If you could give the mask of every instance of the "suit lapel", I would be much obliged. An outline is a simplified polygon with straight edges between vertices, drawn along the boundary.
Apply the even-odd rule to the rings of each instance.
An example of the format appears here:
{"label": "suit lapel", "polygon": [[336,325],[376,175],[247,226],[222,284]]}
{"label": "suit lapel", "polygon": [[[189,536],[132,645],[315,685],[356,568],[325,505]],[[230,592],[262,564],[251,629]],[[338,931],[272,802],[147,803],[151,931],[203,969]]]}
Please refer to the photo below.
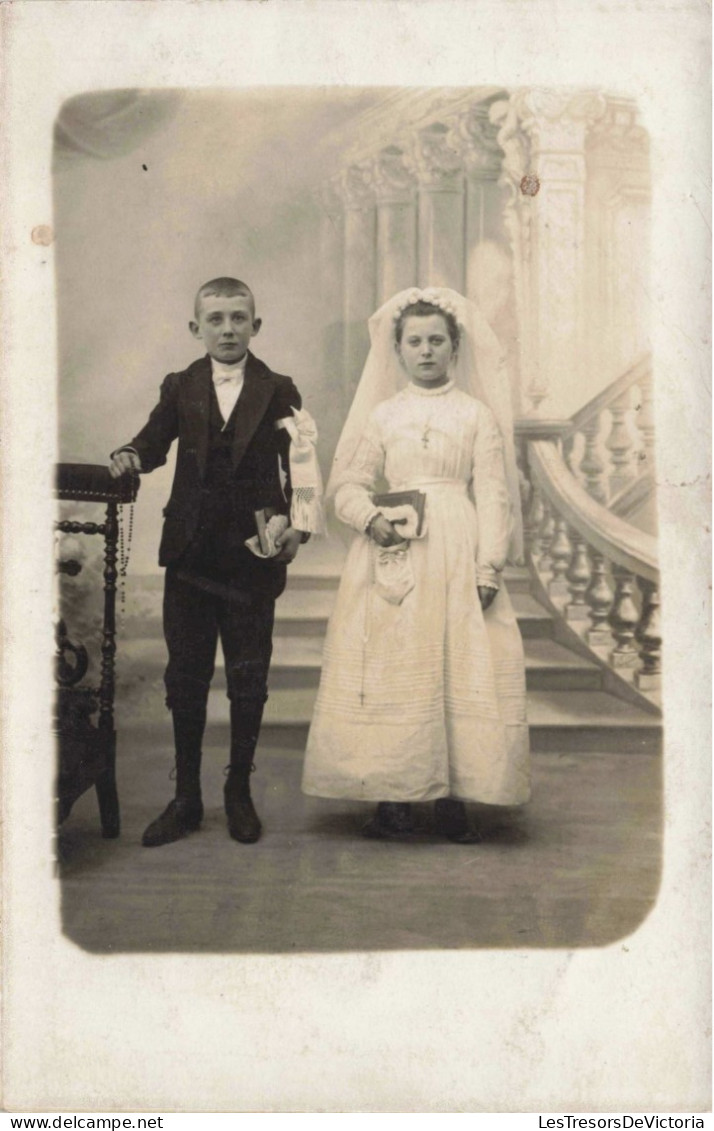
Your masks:
{"label": "suit lapel", "polygon": [[189,380],[186,384],[185,396],[187,401],[185,414],[187,449],[195,451],[201,478],[203,479],[206,468],[209,438],[210,404],[212,377],[210,357],[207,355],[192,365],[189,371]]}
{"label": "suit lapel", "polygon": [[245,370],[244,386],[238,399],[232,451],[232,462],[234,470],[239,465],[252,438],[266,410],[275,390],[275,385],[268,370],[249,352]]}

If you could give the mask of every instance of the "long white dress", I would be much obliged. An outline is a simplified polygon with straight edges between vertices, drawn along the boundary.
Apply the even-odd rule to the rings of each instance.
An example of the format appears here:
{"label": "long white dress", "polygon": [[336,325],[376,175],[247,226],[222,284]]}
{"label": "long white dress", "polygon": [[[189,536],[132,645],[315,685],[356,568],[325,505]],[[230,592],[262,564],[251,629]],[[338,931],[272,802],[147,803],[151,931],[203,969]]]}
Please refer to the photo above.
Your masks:
{"label": "long white dress", "polygon": [[[508,594],[498,575],[505,563],[511,525],[500,432],[489,408],[450,384],[433,389],[411,385],[376,408],[335,498],[336,515],[358,532],[349,550],[326,639],[321,680],[307,745],[302,786],[304,793],[323,797],[381,801],[428,801],[448,796],[494,804],[517,805],[530,796],[528,732],[525,707],[525,672],[522,640]],[[362,531],[374,508],[370,493],[382,477],[392,491],[418,488],[426,494],[426,537],[409,542],[415,585],[399,605],[387,602],[374,587],[374,563],[378,548]],[[484,615],[476,584],[497,584],[498,594]]]}

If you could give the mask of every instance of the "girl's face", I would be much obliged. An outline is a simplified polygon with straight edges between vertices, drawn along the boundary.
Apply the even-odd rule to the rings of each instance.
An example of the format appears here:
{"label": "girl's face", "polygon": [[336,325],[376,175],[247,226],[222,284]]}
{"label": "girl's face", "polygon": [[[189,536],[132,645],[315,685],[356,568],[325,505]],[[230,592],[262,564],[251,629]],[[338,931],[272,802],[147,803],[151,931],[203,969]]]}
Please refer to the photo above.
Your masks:
{"label": "girl's face", "polygon": [[440,314],[420,316],[414,315],[408,317],[404,324],[401,342],[397,344],[396,349],[402,365],[409,377],[415,384],[425,386],[437,386],[448,382],[448,367],[454,355],[454,351],[445,318]]}

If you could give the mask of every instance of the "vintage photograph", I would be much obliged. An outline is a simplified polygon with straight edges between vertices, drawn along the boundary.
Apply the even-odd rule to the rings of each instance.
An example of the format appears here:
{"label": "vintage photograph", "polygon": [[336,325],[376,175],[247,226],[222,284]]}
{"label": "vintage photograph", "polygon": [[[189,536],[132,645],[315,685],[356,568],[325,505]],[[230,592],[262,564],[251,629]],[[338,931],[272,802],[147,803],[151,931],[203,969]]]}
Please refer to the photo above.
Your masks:
{"label": "vintage photograph", "polygon": [[635,97],[600,86],[317,86],[87,90],[64,101],[54,122],[53,191],[59,372],[56,489],[56,854],[63,934],[91,954],[190,952],[229,954],[605,947],[634,933],[656,904],[663,854],[661,651],[652,321],[650,140]]}

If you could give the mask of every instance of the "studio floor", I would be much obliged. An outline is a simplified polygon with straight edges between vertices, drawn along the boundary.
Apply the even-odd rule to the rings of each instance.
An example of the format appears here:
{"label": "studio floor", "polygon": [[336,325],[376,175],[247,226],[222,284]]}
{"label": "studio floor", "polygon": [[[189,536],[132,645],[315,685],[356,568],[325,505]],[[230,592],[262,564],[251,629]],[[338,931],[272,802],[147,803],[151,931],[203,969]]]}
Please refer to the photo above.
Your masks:
{"label": "studio floor", "polygon": [[470,806],[471,817],[484,838],[476,845],[458,845],[438,840],[429,830],[430,806],[417,807],[418,835],[408,842],[365,841],[359,831],[372,805],[305,798],[299,787],[305,732],[299,729],[267,732],[258,751],[252,791],[265,828],[261,842],[247,847],[228,837],[221,801],[226,738],[219,727],[209,728],[204,751],[204,822],[200,831],[175,844],[147,850],[140,843],[143,828],[160,812],[172,795],[169,717],[163,725],[126,728],[119,737],[118,776],[123,828],[119,840],[102,840],[94,792],[84,794],[60,829],[57,842],[64,933],[82,948],[95,953],[150,952],[283,953],[392,949],[600,947],[627,936],[641,924],[656,901],[662,853],[661,759],[656,753],[535,753],[532,803],[520,810]]}

